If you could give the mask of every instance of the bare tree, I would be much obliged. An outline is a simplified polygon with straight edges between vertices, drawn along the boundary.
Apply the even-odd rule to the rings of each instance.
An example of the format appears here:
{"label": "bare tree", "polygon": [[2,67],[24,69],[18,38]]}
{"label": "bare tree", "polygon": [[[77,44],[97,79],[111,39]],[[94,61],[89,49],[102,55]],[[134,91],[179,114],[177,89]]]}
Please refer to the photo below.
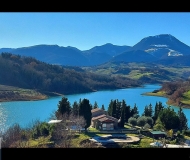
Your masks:
{"label": "bare tree", "polygon": [[71,123],[71,128],[73,126],[76,131],[79,131],[80,134],[81,130],[85,127],[86,123],[86,122],[83,116],[77,116],[73,114],[70,114],[69,119]]}
{"label": "bare tree", "polygon": [[70,128],[69,118],[67,114],[62,114],[64,115],[60,115],[62,116],[60,117],[62,121],[58,123],[55,124],[55,126],[54,130],[52,134],[52,138],[51,138],[55,143],[55,147],[62,148],[70,148],[72,144],[72,139],[74,136],[73,132],[71,132],[69,128]]}
{"label": "bare tree", "polygon": [[19,141],[21,139],[22,131],[19,125],[17,124],[15,124],[9,128],[4,132],[6,133],[3,133],[2,138],[2,148],[9,148],[13,147],[13,148],[17,147],[17,141]]}

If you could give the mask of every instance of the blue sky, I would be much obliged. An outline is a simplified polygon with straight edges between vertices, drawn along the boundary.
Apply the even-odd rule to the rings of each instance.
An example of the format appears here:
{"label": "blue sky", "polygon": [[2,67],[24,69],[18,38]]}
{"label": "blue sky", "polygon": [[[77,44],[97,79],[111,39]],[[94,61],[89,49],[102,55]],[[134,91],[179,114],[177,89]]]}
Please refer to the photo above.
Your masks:
{"label": "blue sky", "polygon": [[115,45],[123,45],[132,46],[139,42],[143,38],[160,34],[170,34],[190,47],[190,12],[19,12],[0,12],[0,48],[14,48],[25,47],[42,44],[57,45],[66,47],[69,46],[75,47],[81,50],[87,50],[95,46],[99,46],[107,43],[111,43]]}

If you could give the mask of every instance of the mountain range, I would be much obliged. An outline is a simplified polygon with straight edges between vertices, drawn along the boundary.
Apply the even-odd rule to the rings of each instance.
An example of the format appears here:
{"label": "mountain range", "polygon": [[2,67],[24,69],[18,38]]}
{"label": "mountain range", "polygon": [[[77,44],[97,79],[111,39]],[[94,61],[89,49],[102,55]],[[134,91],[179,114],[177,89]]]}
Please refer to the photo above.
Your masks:
{"label": "mountain range", "polygon": [[186,65],[190,65],[190,63],[188,60],[190,57],[190,47],[179,40],[173,36],[169,34],[161,34],[154,36],[149,36],[144,38],[133,46],[128,46],[126,45],[122,46],[114,45],[110,43],[105,44],[101,46],[96,46],[88,50],[83,51],[71,46],[65,47],[60,46],[56,45],[37,45],[28,47],[14,48],[1,48],[0,53],[7,52],[18,55],[32,57],[44,62],[51,64],[55,64],[67,66],[93,66],[102,64],[108,62],[146,62],[144,63],[151,62],[163,64],[171,64]]}

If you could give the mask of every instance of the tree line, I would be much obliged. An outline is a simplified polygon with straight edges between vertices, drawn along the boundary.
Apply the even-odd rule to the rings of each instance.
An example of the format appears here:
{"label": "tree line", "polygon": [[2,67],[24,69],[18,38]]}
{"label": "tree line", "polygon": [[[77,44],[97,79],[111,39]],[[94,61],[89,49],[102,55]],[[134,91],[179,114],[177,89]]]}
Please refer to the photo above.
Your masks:
{"label": "tree line", "polygon": [[[118,125],[122,128],[124,127],[125,123],[129,123],[133,126],[137,125],[143,128],[152,128],[156,130],[165,130],[176,129],[181,131],[183,130],[187,130],[188,128],[187,118],[183,111],[181,107],[180,107],[178,112],[176,113],[172,107],[171,109],[171,106],[164,107],[162,103],[163,102],[156,102],[155,106],[153,108],[152,104],[146,105],[142,114],[140,116],[139,112],[138,107],[135,103],[133,107],[132,108],[129,104],[128,106],[125,100],[120,101],[117,99],[113,100],[111,100],[108,106],[107,113],[111,116],[118,119],[119,121]],[[99,108],[99,107],[96,101],[95,101],[94,105],[90,104],[89,100],[87,99],[79,100],[79,102],[74,102],[72,106],[69,103],[67,98],[63,97],[61,101],[59,103],[58,110],[56,114],[60,113],[63,114],[68,113],[66,114],[73,113],[74,115],[78,115],[83,116],[86,121],[87,125],[84,127],[88,128],[90,126],[91,120],[91,109],[95,108]],[[105,110],[104,105],[102,105],[101,109]]]}

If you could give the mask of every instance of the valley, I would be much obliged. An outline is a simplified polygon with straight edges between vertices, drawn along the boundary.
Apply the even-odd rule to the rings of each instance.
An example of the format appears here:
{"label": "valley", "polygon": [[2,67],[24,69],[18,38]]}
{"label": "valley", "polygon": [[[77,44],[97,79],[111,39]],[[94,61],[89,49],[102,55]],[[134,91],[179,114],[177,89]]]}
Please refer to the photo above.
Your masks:
{"label": "valley", "polygon": [[[0,82],[1,85],[18,87],[23,89],[16,91],[14,89],[7,91],[1,90],[1,101],[18,100],[28,100],[43,99],[49,96],[58,94],[63,95],[69,94],[84,93],[110,89],[118,89],[134,87],[138,87],[147,84],[161,84],[181,80],[187,80],[190,76],[190,64],[189,60],[190,56],[190,47],[173,36],[169,34],[161,34],[159,35],[145,37],[133,46],[124,45],[120,46],[109,43],[99,46],[95,46],[88,50],[84,50],[82,51],[75,47],[69,46],[65,47],[56,45],[37,45],[28,47],[14,48],[0,48],[0,75],[1,73]],[[181,101],[188,105],[188,96]],[[25,89],[24,93],[20,91]]]}
{"label": "valley", "polygon": [[136,62],[130,63],[125,63],[123,62],[119,63],[109,62],[111,63],[106,63],[98,66],[90,67],[83,67],[83,69],[94,73],[112,76],[120,76],[130,78],[134,80],[138,80],[142,83],[160,83],[172,81],[180,79],[188,79],[190,75],[190,68],[187,66],[180,66],[164,65],[152,63],[134,63]]}

